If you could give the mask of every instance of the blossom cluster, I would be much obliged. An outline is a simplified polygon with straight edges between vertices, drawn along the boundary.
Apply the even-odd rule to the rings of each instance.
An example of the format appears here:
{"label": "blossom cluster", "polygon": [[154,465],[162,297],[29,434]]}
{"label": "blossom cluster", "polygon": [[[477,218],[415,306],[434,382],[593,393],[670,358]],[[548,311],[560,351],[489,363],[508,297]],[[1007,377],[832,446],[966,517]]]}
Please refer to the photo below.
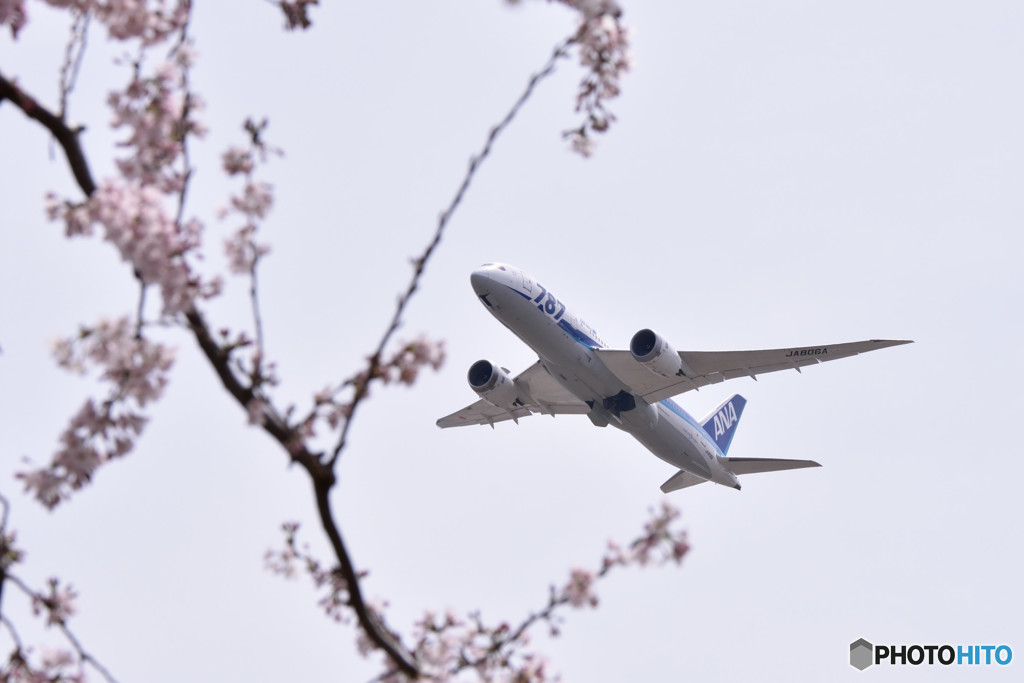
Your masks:
{"label": "blossom cluster", "polygon": [[93,328],[82,330],[77,337],[56,342],[54,353],[58,364],[73,372],[84,373],[88,364],[101,368],[100,378],[112,386],[110,396],[100,404],[88,398],[61,435],[61,446],[48,466],[17,474],[26,487],[41,503],[52,509],[72,491],[88,483],[99,466],[130,451],[148,419],[137,410],[160,397],[168,381],[168,373],[174,361],[172,349],[137,335],[128,316],[115,321],[103,320]]}
{"label": "blossom cluster", "polygon": [[70,585],[62,586],[57,578],[52,577],[47,581],[48,593],[36,593],[32,595],[32,612],[37,616],[46,613],[46,625],[64,625],[69,617],[75,612],[74,602],[78,595]]}
{"label": "blossom cluster", "polygon": [[113,179],[103,182],[87,201],[80,203],[60,202],[52,193],[48,198],[48,214],[51,219],[63,220],[68,236],[91,235],[95,224],[102,226],[105,239],[116,247],[124,261],[128,262],[144,285],[157,285],[161,290],[164,314],[171,316],[188,310],[197,297],[207,298],[217,295],[221,289],[219,277],[204,281],[194,270],[184,257],[199,247],[202,225],[195,219],[179,225],[167,210],[163,194],[153,187],[138,182]]}
{"label": "blossom cluster", "polygon": [[24,4],[24,0],[0,0],[0,26],[9,25],[13,39],[17,39],[19,32],[27,21],[27,15]]}
{"label": "blossom cluster", "polygon": [[[565,131],[562,135],[570,140],[570,149],[587,158],[593,153],[595,143],[591,133],[605,133],[616,118],[605,106],[605,102],[620,95],[620,80],[631,64],[629,51],[631,34],[621,23],[623,10],[616,0],[554,0],[579,13],[579,28],[569,43],[579,46],[580,62],[585,71],[577,91],[575,111],[584,113],[585,119],[579,127]],[[510,4],[519,4],[520,0],[505,0]]]}
{"label": "blossom cluster", "polygon": [[250,144],[247,148],[232,146],[222,156],[222,168],[228,176],[244,176],[245,182],[242,193],[230,196],[230,207],[220,211],[221,218],[238,213],[245,221],[224,243],[230,271],[235,274],[248,274],[255,277],[255,268],[259,259],[270,252],[269,245],[255,241],[259,221],[265,219],[273,205],[273,188],[269,183],[255,180],[254,173],[258,163],[265,162],[269,154],[281,154],[280,150],[269,146],[262,137],[268,123],[265,119],[259,124],[248,118],[243,126],[250,137]]}
{"label": "blossom cluster", "polygon": [[282,525],[285,536],[285,546],[282,550],[274,551],[268,550],[264,557],[265,567],[270,571],[288,578],[294,577],[297,572],[296,565],[301,565],[312,580],[316,589],[327,588],[326,594],[319,600],[318,605],[324,610],[326,615],[336,621],[348,623],[349,615],[347,608],[350,604],[347,583],[338,568],[329,568],[324,566],[310,554],[308,546],[298,547],[296,539],[299,523],[290,522]]}
{"label": "blossom cluster", "polygon": [[85,683],[86,678],[83,666],[84,662],[67,649],[43,647],[40,653],[37,664],[32,664],[33,654],[32,648],[17,648],[11,653],[5,666],[0,666],[0,679],[6,683]]}
{"label": "blossom cluster", "polygon": [[[92,234],[95,225],[102,225],[104,238],[113,244],[144,285],[157,285],[161,290],[164,314],[172,316],[188,310],[198,296],[207,298],[220,293],[220,279],[202,280],[186,259],[199,248],[203,226],[198,220],[182,220],[181,213],[184,192],[190,171],[185,164],[184,150],[187,137],[205,135],[205,127],[195,116],[202,108],[202,100],[187,87],[187,74],[195,56],[183,34],[166,61],[159,62],[151,72],[143,72],[141,59],[135,63],[127,87],[109,94],[108,103],[113,111],[112,128],[127,130],[127,137],[117,144],[128,152],[116,161],[120,177],[106,180],[84,201],[61,200],[51,193],[46,200],[49,218],[64,221],[67,236]],[[79,2],[50,3],[92,12],[119,39],[137,38],[146,46],[165,39],[175,31],[183,31],[188,19],[189,3],[164,0],[151,9],[148,2]],[[177,213],[168,207],[177,200]]]}
{"label": "blossom cluster", "polygon": [[143,45],[148,46],[162,42],[169,36],[181,30],[188,21],[190,10],[190,0],[45,0],[46,3],[54,7],[92,13],[95,19],[106,27],[111,38],[123,41],[134,39],[139,39]]}
{"label": "blossom cluster", "polygon": [[[367,358],[367,367],[351,378],[334,387],[329,386],[314,394],[314,408],[301,425],[304,435],[312,437],[315,432],[315,422],[324,419],[331,430],[337,429],[351,417],[355,401],[365,399],[369,394],[369,384],[376,379],[385,384],[396,383],[411,386],[418,377],[420,370],[428,366],[436,371],[441,368],[446,357],[444,340],[434,341],[421,336],[413,341],[400,344],[399,349],[385,360],[377,360],[373,357]],[[354,391],[349,399],[343,399],[339,396],[346,388]]]}
{"label": "blossom cluster", "polygon": [[[100,23],[106,27],[111,38],[122,40],[139,39],[143,45],[150,46],[161,42],[184,27],[188,21],[190,10],[189,0],[74,0],[44,0],[47,4],[57,8],[73,10],[82,13],[89,12]],[[0,26],[9,25],[13,36],[17,38],[20,30],[28,22],[24,0],[0,0]]]}
{"label": "blossom cluster", "polygon": [[[449,610],[442,616],[429,612],[414,624],[414,655],[425,680],[448,681],[464,672],[472,672],[479,681],[514,681],[518,683],[536,683],[558,680],[558,676],[552,673],[545,657],[528,650],[531,640],[526,628],[514,628],[505,621],[493,627],[485,624],[477,611],[462,619]],[[380,680],[394,683],[403,683],[408,680],[400,674],[384,675]]]}
{"label": "blossom cluster", "polygon": [[6,662],[0,662],[0,681],[14,683],[69,682],[73,683],[84,682],[84,667],[87,657],[77,645],[67,626],[67,620],[75,611],[75,601],[77,594],[70,585],[62,585],[57,578],[49,578],[45,591],[35,591],[11,571],[22,559],[25,554],[15,546],[16,533],[6,529],[8,506],[7,500],[0,495],[0,506],[4,507],[0,518],[0,580],[6,587],[20,591],[29,598],[33,613],[37,616],[45,616],[45,626],[58,626],[79,654],[69,649],[42,647],[37,657],[33,648],[23,646],[13,623],[5,617],[0,624],[0,631],[6,629],[14,643],[14,649],[8,656]]}
{"label": "blossom cluster", "polygon": [[118,168],[125,179],[137,181],[146,187],[154,187],[165,193],[175,193],[183,190],[187,171],[175,165],[184,151],[184,141],[187,135],[202,137],[206,132],[205,126],[195,117],[204,107],[203,99],[186,88],[186,74],[194,59],[194,52],[186,42],[174,48],[172,60],[160,62],[151,74],[143,74],[140,66],[136,65],[131,79],[124,90],[111,92],[108,96],[108,103],[113,112],[112,127],[127,129],[129,136],[117,144],[129,151],[129,155],[117,160]]}

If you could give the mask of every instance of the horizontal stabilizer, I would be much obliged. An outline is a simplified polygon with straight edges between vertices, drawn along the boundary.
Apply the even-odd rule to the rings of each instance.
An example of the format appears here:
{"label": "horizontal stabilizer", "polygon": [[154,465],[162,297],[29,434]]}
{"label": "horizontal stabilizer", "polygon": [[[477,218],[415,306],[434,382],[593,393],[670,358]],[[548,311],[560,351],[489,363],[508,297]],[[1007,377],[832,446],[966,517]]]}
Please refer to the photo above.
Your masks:
{"label": "horizontal stabilizer", "polygon": [[707,480],[685,470],[680,470],[663,484],[660,488],[665,493],[667,493],[706,482]]}
{"label": "horizontal stabilizer", "polygon": [[731,472],[738,475],[814,467],[822,466],[815,461],[805,460],[777,459],[742,458],[726,458],[721,461]]}

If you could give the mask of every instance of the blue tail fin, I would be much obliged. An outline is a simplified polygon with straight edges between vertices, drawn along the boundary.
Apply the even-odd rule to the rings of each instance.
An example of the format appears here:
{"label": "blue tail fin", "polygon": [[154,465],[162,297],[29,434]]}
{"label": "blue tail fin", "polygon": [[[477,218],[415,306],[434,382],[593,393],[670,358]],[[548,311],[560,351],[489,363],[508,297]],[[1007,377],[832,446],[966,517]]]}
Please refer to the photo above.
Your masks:
{"label": "blue tail fin", "polygon": [[701,426],[705,431],[717,444],[723,455],[727,453],[735,432],[737,425],[747,400],[738,393],[727,400],[717,408],[703,421]]}

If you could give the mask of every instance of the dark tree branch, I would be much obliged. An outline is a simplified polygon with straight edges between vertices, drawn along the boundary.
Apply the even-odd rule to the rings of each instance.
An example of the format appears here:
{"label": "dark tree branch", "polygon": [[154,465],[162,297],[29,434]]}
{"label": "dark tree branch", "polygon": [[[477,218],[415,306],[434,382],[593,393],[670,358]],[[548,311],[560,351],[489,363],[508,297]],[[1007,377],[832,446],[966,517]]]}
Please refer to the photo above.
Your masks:
{"label": "dark tree branch", "polygon": [[[269,404],[264,413],[262,425],[265,431],[283,446],[293,459],[306,470],[312,480],[320,521],[330,542],[346,585],[352,607],[361,626],[372,642],[382,649],[403,673],[414,679],[420,675],[414,659],[376,614],[369,609],[362,595],[358,574],[345,546],[330,506],[329,494],[336,482],[333,469],[322,462],[322,455],[310,452],[295,428],[289,425]],[[185,314],[189,326],[204,353],[226,389],[244,409],[253,397],[253,389],[244,385],[229,367],[230,353],[215,342],[200,312],[193,308]]]}
{"label": "dark tree branch", "polygon": [[[361,593],[356,571],[344,545],[329,508],[321,503],[336,481],[333,471],[322,463],[319,455],[310,452],[298,433],[269,405],[264,412],[262,426],[307,472],[313,481],[317,495],[321,521],[330,539],[343,575],[348,579],[348,588],[359,623],[372,641],[385,651],[403,672],[412,678],[418,677],[418,671],[411,656],[396,641],[391,633],[367,607]],[[62,119],[40,105],[13,83],[0,74],[0,102],[6,99],[11,101],[29,117],[43,125],[57,140],[64,150],[70,167],[84,195],[91,196],[97,188],[75,131],[68,127]],[[254,391],[235,376],[229,365],[230,353],[215,341],[201,313],[194,306],[185,315],[188,327],[225,388],[244,409],[253,398]]]}
{"label": "dark tree branch", "polygon": [[366,604],[361,592],[359,578],[350,560],[332,513],[329,495],[330,487],[314,477],[314,490],[321,522],[337,558],[345,558],[345,562],[340,562],[339,567],[345,581],[350,605],[356,613],[360,624],[373,642],[385,652],[390,660],[405,674],[414,679],[419,678],[419,669],[412,654],[407,650],[396,635],[383,623],[382,617],[370,610]]}
{"label": "dark tree branch", "polygon": [[39,122],[50,132],[62,147],[76,181],[86,196],[90,196],[95,192],[96,187],[78,137],[80,130],[69,128],[64,120],[39,104],[35,99],[25,93],[16,85],[0,74],[0,101],[8,99],[24,112],[26,116]]}

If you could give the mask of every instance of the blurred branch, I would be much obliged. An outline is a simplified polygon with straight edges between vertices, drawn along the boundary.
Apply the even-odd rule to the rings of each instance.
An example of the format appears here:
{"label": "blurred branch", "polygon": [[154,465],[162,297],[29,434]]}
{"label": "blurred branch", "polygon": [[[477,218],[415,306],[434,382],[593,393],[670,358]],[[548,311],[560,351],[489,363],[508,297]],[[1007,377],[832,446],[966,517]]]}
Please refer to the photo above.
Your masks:
{"label": "blurred branch", "polygon": [[6,99],[15,104],[26,116],[39,122],[54,136],[63,149],[74,177],[85,195],[90,196],[97,189],[78,138],[81,128],[69,128],[64,120],[39,104],[35,99],[28,95],[15,84],[0,74],[0,102]]}
{"label": "blurred branch", "polygon": [[60,112],[59,117],[63,120],[67,114],[67,101],[77,82],[86,48],[90,13],[76,8],[72,9],[73,19],[71,31],[65,50],[64,61],[61,68],[60,81]]}
{"label": "blurred branch", "polygon": [[[85,650],[78,639],[67,625],[66,620],[74,611],[73,604],[74,593],[69,585],[58,591],[58,579],[49,579],[50,594],[33,590],[19,577],[9,572],[11,566],[21,561],[23,553],[14,547],[14,532],[6,533],[10,505],[6,498],[0,494],[0,505],[4,509],[0,518],[0,598],[4,584],[9,583],[17,588],[31,601],[33,611],[36,615],[46,613],[46,626],[56,625],[77,654],[79,666],[88,663],[106,680],[114,683],[114,677],[96,658]],[[15,645],[15,650],[9,659],[10,670],[0,669],[0,680],[7,681],[9,672],[30,672],[30,667],[24,656],[25,650],[13,622],[0,611],[0,624],[6,627]],[[46,676],[47,672],[35,671],[31,680],[57,680],[58,676]],[[45,668],[61,667],[59,662]],[[15,676],[12,680],[23,680]]]}

